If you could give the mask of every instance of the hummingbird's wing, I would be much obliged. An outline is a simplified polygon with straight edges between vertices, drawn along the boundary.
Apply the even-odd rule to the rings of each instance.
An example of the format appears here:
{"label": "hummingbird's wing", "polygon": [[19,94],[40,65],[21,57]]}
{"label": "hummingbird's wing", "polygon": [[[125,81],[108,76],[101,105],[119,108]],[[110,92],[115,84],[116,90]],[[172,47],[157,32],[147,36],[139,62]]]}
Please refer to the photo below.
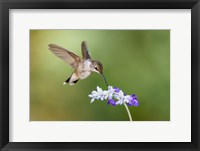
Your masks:
{"label": "hummingbird's wing", "polygon": [[87,45],[85,41],[83,41],[81,45],[82,53],[83,59],[87,59],[85,60],[90,59],[91,59],[88,48],[87,49]]}
{"label": "hummingbird's wing", "polygon": [[78,63],[81,61],[80,57],[75,54],[74,53],[69,51],[66,49],[54,44],[49,44],[48,47],[49,45],[49,50],[51,50],[55,55],[63,60],[74,68],[77,67]]}

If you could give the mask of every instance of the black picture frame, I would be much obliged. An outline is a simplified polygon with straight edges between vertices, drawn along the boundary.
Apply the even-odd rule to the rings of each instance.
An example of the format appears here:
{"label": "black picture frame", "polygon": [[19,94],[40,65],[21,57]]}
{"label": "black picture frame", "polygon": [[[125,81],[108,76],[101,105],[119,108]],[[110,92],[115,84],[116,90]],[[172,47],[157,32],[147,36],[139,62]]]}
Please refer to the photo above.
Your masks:
{"label": "black picture frame", "polygon": [[[200,151],[200,105],[198,91],[200,85],[199,80],[200,67],[199,63],[200,49],[200,4],[199,0],[130,0],[60,0],[0,0],[0,33],[1,37],[0,44],[0,103],[0,147],[2,151],[29,150],[89,150],[108,150],[112,149],[119,150],[132,150],[136,151],[138,150],[142,151],[149,150],[163,150],[190,151],[188,150],[196,151]],[[191,69],[192,69],[191,76],[191,92],[192,96],[191,121],[192,119],[191,126],[191,142],[148,142],[131,143],[125,142],[92,142],[43,142],[9,142],[9,73],[9,9],[191,9],[191,51],[192,56]]]}

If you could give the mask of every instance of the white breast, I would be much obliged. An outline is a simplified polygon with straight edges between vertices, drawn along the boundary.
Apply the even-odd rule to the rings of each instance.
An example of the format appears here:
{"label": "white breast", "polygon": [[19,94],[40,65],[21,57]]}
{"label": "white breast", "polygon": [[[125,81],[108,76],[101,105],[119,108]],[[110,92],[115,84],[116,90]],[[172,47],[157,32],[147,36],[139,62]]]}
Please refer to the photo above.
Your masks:
{"label": "white breast", "polygon": [[80,79],[84,79],[88,77],[91,73],[91,71],[85,71],[87,72],[82,72]]}
{"label": "white breast", "polygon": [[90,68],[91,62],[87,60],[86,61],[85,60],[83,64],[80,68],[81,73],[80,78],[80,79],[84,79],[88,77],[91,73],[91,69]]}

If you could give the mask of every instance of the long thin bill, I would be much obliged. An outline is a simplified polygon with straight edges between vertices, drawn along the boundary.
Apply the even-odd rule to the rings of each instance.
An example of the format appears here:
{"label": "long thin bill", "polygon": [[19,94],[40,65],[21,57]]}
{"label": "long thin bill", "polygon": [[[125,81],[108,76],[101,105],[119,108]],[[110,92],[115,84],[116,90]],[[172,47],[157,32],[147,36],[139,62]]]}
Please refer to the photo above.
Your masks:
{"label": "long thin bill", "polygon": [[103,78],[103,79],[105,82],[108,88],[108,83],[104,75],[105,74],[101,74]]}

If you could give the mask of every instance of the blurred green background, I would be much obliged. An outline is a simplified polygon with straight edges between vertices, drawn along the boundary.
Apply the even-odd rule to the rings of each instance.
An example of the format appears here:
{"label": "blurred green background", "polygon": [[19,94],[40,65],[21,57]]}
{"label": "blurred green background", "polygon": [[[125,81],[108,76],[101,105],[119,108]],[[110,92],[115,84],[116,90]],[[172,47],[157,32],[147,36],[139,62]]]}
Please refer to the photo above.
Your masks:
{"label": "blurred green background", "polygon": [[127,94],[137,94],[140,106],[136,107],[129,107],[131,113],[134,121],[170,121],[170,30],[30,30],[30,120],[33,121],[125,121],[129,120],[125,107],[119,105],[114,107],[110,105],[105,101],[96,101],[91,104],[88,95],[99,86],[106,90],[106,86],[101,76],[93,72],[91,76],[84,80],[79,80],[76,85],[72,86],[67,85],[63,86],[63,82],[68,78],[73,71],[73,69],[63,61],[48,50],[48,44],[57,44],[81,56],[81,42],[85,40],[87,42],[92,58],[101,61],[104,67],[104,73],[110,85],[119,87]]}

